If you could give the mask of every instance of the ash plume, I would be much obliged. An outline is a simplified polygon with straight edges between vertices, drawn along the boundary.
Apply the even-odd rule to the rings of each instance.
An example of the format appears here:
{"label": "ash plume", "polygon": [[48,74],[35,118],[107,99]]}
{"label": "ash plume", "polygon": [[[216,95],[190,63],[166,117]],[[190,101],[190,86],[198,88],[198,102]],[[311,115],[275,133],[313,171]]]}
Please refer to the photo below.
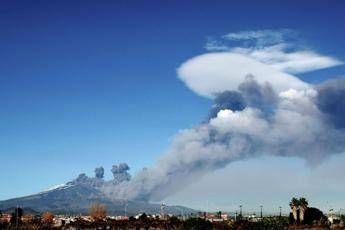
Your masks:
{"label": "ash plume", "polygon": [[[215,105],[211,108],[209,121],[193,128],[180,131],[173,140],[169,151],[162,156],[154,167],[140,171],[130,180],[124,180],[112,189],[111,195],[118,199],[161,200],[186,186],[211,171],[219,169],[224,167],[232,162],[263,155],[282,156],[290,157],[295,156],[305,159],[308,165],[312,166],[318,164],[332,155],[344,152],[345,142],[344,120],[342,115],[345,108],[344,100],[340,100],[345,96],[344,79],[336,80],[316,86],[311,86],[304,89],[291,89],[276,93],[268,82],[259,84],[252,75],[245,78],[236,91],[227,91],[219,94],[215,99]],[[123,171],[115,167],[115,172]]]}
{"label": "ash plume", "polygon": [[95,168],[95,177],[101,179],[104,177],[104,168],[102,167],[97,167],[99,168]]}
{"label": "ash plume", "polygon": [[332,123],[335,128],[345,128],[345,115],[344,117],[345,111],[345,78],[334,79],[327,81],[317,86],[318,95],[317,98],[317,105],[320,110],[327,116],[328,121]]}
{"label": "ash plume", "polygon": [[72,185],[78,185],[87,186],[96,187],[100,187],[104,184],[104,180],[101,178],[97,177],[91,178],[93,177],[88,177],[85,173],[81,173],[77,178],[67,184]]}
{"label": "ash plume", "polygon": [[114,188],[118,185],[124,182],[128,182],[131,178],[131,176],[128,172],[130,168],[129,167],[126,163],[121,163],[117,165],[113,165],[111,171],[113,174],[113,179],[108,181],[104,181],[104,169],[103,167],[99,167],[95,168],[94,173],[95,171],[95,177],[89,177],[84,173],[79,174],[77,178],[70,182],[68,182],[68,185],[77,185],[88,186],[96,188],[101,190],[107,195],[111,197],[116,197],[113,193]]}
{"label": "ash plume", "polygon": [[[214,99],[214,103],[207,116],[207,120],[192,128],[180,131],[174,138],[168,151],[159,158],[153,167],[143,169],[134,175],[132,179],[124,180],[112,187],[107,187],[108,193],[115,199],[132,199],[157,201],[169,196],[210,172],[224,167],[233,162],[264,155],[274,156],[297,157],[304,159],[309,166],[315,166],[335,154],[343,153],[345,148],[345,82],[344,78],[327,81],[317,85],[312,85],[299,79],[294,73],[302,73],[342,65],[343,62],[334,57],[322,55],[315,51],[298,46],[290,39],[291,31],[281,31],[261,30],[259,31],[245,31],[227,34],[206,47],[213,52],[195,56],[182,63],[177,70],[177,74],[187,87],[199,95]],[[233,41],[244,42],[234,46]]]}
{"label": "ash plume", "polygon": [[228,90],[230,91],[226,91],[216,94],[216,97],[214,101],[214,104],[211,109],[209,114],[209,118],[213,118],[216,117],[219,111],[225,109],[230,109],[234,111],[239,111],[243,110],[246,106],[246,103],[242,94],[236,91],[232,91]]}
{"label": "ash plume", "polygon": [[129,167],[126,163],[121,163],[118,165],[113,165],[111,171],[113,174],[113,182],[114,184],[118,184],[124,181],[129,181],[131,179],[131,175],[128,172],[130,168]]}

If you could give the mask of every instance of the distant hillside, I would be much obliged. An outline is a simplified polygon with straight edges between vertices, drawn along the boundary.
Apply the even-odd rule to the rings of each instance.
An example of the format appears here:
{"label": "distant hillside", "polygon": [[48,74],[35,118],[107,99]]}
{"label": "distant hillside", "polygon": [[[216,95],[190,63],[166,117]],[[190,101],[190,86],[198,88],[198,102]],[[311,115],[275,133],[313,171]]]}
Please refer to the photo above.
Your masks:
{"label": "distant hillside", "polygon": [[[109,214],[120,215],[124,215],[125,202],[127,205],[127,214],[131,215],[143,212],[148,213],[160,213],[160,205],[144,202],[134,201],[114,200],[110,199],[99,190],[88,185],[78,184],[68,184],[53,189],[51,190],[28,196],[1,201],[0,202],[0,210],[9,213],[13,208],[18,206],[24,208],[25,213],[29,213],[34,214],[46,211],[50,211],[59,214],[87,214],[91,205],[95,203],[101,203],[106,205]],[[167,206],[165,209],[166,212],[175,214],[196,212],[195,210],[180,206]]]}

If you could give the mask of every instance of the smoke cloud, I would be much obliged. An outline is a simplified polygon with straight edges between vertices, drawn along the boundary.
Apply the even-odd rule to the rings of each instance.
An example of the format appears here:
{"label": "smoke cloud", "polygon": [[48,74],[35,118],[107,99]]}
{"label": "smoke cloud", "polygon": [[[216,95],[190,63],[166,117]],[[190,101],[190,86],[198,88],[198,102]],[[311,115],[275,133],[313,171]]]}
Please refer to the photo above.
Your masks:
{"label": "smoke cloud", "polygon": [[317,105],[320,110],[326,115],[329,121],[336,127],[341,128],[345,128],[345,115],[344,117],[345,111],[345,78],[338,78],[340,79],[335,79],[327,81],[317,86],[318,95],[317,98]]}
{"label": "smoke cloud", "polygon": [[113,196],[120,199],[161,200],[186,186],[211,171],[220,169],[233,162],[262,155],[283,156],[290,157],[295,156],[305,159],[308,165],[316,165],[332,155],[344,152],[345,142],[344,120],[341,115],[345,108],[345,103],[341,100],[344,96],[344,79],[327,82],[318,86],[304,89],[291,89],[276,93],[268,82],[260,84],[256,81],[254,76],[246,76],[236,91],[227,91],[219,94],[215,99],[215,105],[211,108],[209,121],[191,129],[183,130],[174,138],[169,151],[160,158],[154,167],[140,171],[132,179],[119,184],[113,188]]}
{"label": "smoke cloud", "polygon": [[193,128],[180,131],[173,140],[169,151],[162,155],[154,167],[141,169],[132,179],[129,173],[129,166],[125,163],[121,163],[112,167],[113,180],[103,181],[104,171],[103,167],[96,168],[94,179],[82,174],[69,184],[91,186],[100,190],[110,198],[124,200],[159,201],[177,192],[210,172],[224,167],[233,162],[264,155],[291,157],[299,157],[306,160],[308,165],[313,166],[318,164],[333,155],[343,153],[345,148],[345,120],[343,116],[345,109],[345,79],[343,78],[327,81],[318,85],[304,89],[291,89],[277,93],[268,82],[260,83],[256,81],[255,76],[244,77],[237,90],[227,91],[217,94],[214,100],[214,106],[210,109],[209,116],[207,121]]}
{"label": "smoke cloud", "polygon": [[214,103],[213,107],[211,108],[209,118],[213,118],[216,117],[219,111],[225,109],[230,109],[234,111],[243,110],[246,106],[245,101],[241,93],[240,93],[236,91],[224,91],[224,92],[217,94]]}
{"label": "smoke cloud", "polygon": [[113,184],[118,184],[124,181],[129,181],[131,179],[131,175],[128,173],[129,167],[126,163],[121,163],[118,165],[113,165],[111,172],[113,173],[114,180],[113,178]]}
{"label": "smoke cloud", "polygon": [[[114,165],[111,171],[114,177],[111,181],[103,182],[103,172],[96,170],[96,178],[89,178],[82,173],[74,182],[95,185],[111,198],[147,201],[159,201],[173,194],[208,173],[222,168],[233,162],[264,155],[290,157],[298,157],[304,159],[309,166],[315,166],[333,155],[343,153],[345,148],[345,78],[331,80],[317,85],[312,85],[291,74],[336,66],[344,63],[334,58],[321,55],[311,51],[287,51],[281,36],[271,44],[271,38],[264,35],[272,31],[262,31],[254,33],[229,34],[227,39],[254,39],[261,43],[259,47],[245,48],[237,47],[230,49],[226,52],[215,52],[197,56],[186,61],[177,70],[179,78],[192,90],[198,94],[214,100],[214,104],[208,114],[206,121],[190,129],[180,131],[174,138],[168,151],[160,157],[153,167],[141,170],[131,178],[128,165],[124,163]],[[270,41],[267,48],[261,39]]]}
{"label": "smoke cloud", "polygon": [[102,167],[98,167],[100,168],[96,168],[95,171],[95,177],[101,179],[104,177],[104,168]]}
{"label": "smoke cloud", "polygon": [[275,106],[277,102],[278,98],[271,85],[267,82],[265,82],[261,85],[256,81],[254,76],[252,75],[247,75],[245,81],[239,85],[238,90],[240,91],[248,105],[248,106],[261,109],[261,110],[266,111],[272,110]]}

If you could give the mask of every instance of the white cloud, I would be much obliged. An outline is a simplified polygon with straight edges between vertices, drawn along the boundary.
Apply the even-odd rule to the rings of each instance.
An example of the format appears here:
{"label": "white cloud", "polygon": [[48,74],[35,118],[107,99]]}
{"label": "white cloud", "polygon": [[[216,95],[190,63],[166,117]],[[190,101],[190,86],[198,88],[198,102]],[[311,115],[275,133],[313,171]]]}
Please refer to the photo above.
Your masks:
{"label": "white cloud", "polygon": [[217,117],[210,120],[210,125],[215,128],[221,133],[234,132],[245,134],[254,135],[261,135],[262,133],[266,133],[269,126],[266,120],[260,118],[260,111],[256,109],[251,108],[247,108],[242,111],[233,111],[228,109],[222,110],[218,112]]}
{"label": "white cloud", "polygon": [[251,40],[255,41],[257,47],[258,46],[279,43],[284,41],[284,37],[292,33],[294,31],[287,29],[283,29],[279,30],[266,30],[246,31],[242,31],[235,33],[229,33],[223,36],[224,39],[235,41],[247,40]]}
{"label": "white cloud", "polygon": [[228,51],[230,49],[227,45],[223,44],[220,42],[213,39],[208,39],[208,40],[204,47],[206,50],[213,51]]}
{"label": "white cloud", "polygon": [[270,82],[274,90],[278,92],[284,91],[291,88],[300,89],[308,87],[308,84],[300,80],[296,77],[292,75],[279,71],[268,65],[255,60],[243,54],[227,52],[221,52],[217,53],[210,53],[198,56],[191,59],[182,64],[178,70],[178,75],[181,80],[185,82],[188,87],[200,95],[211,97],[215,94],[227,90],[237,90],[239,84],[243,82],[246,76],[250,74],[255,76],[255,79],[260,83]]}
{"label": "white cloud", "polygon": [[[226,64],[228,67],[222,75],[228,75],[227,77],[222,77],[221,83],[226,85],[234,83],[232,78],[243,80],[243,74],[250,73],[254,75],[257,73],[266,75],[265,80],[269,79],[280,84],[291,79],[298,79],[290,74],[304,73],[345,64],[336,58],[320,54],[312,50],[307,49],[297,48],[298,42],[294,39],[295,31],[285,29],[276,31],[272,30],[242,31],[237,33],[230,33],[218,39],[209,39],[205,46],[206,50],[214,52],[222,51],[228,54],[240,54],[247,58],[262,64],[260,67],[252,62],[245,62],[226,58]],[[221,74],[208,71],[209,65],[218,65],[214,63],[215,57],[209,58],[207,62],[205,58],[201,59],[195,59],[203,55],[191,59],[184,63],[179,70],[179,77],[193,90],[202,95],[210,96],[210,94],[224,89],[224,87],[216,87],[214,82],[211,84],[213,88],[205,87],[205,91],[201,86],[203,80],[209,86],[211,81],[216,81],[220,79],[213,76]],[[199,72],[205,72],[202,77],[198,78],[199,83],[193,82],[197,78],[192,72],[199,74]],[[200,64],[205,65],[200,71],[196,71],[197,65],[196,60],[200,61]],[[219,56],[218,60],[226,57],[221,53],[212,53]],[[274,74],[276,78],[269,77],[273,73],[271,69],[277,70]],[[212,74],[206,77],[206,72]],[[260,82],[261,77],[256,76]],[[229,79],[225,83],[225,78]],[[198,83],[199,87],[195,87]]]}
{"label": "white cloud", "polygon": [[332,57],[321,55],[313,51],[305,50],[290,52],[286,52],[287,44],[280,44],[261,48],[235,48],[231,50],[231,52],[240,53],[270,66],[280,71],[293,74],[302,73],[332,67],[344,64],[344,63]]}

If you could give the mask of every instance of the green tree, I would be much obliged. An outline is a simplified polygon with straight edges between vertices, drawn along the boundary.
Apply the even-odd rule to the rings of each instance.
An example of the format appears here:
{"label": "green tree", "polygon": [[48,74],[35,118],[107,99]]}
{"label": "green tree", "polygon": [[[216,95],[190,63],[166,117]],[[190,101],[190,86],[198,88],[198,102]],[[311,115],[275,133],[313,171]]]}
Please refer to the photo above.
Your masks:
{"label": "green tree", "polygon": [[305,221],[304,220],[305,213],[308,207],[308,200],[307,202],[306,198],[302,197],[300,197],[299,202],[299,221],[301,222]]}
{"label": "green tree", "polygon": [[293,197],[289,204],[292,210],[293,207],[298,207],[299,205],[299,199],[298,199],[295,197]]}
{"label": "green tree", "polygon": [[302,197],[299,199],[299,205],[304,207],[308,207],[308,202],[306,198]]}

